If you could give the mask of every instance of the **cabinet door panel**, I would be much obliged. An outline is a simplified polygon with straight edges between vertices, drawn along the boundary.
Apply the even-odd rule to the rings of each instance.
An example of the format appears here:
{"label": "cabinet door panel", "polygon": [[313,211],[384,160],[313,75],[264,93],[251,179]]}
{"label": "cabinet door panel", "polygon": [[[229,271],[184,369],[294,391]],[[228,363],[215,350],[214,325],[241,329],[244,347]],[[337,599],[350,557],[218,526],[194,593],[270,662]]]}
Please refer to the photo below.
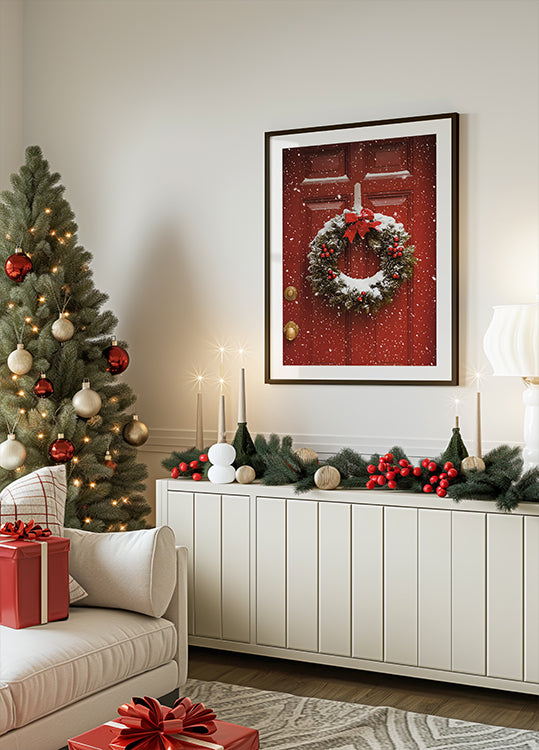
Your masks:
{"label": "cabinet door panel", "polygon": [[221,638],[221,498],[217,494],[197,494],[195,496],[195,533],[194,556],[195,586],[195,631],[198,636]]}
{"label": "cabinet door panel", "polygon": [[194,495],[189,492],[168,492],[168,523],[175,531],[176,545],[188,547],[188,628],[189,634],[195,634],[194,588],[194,568],[193,564],[194,556]]}
{"label": "cabinet door panel", "polygon": [[256,520],[257,534],[257,591],[256,596],[257,610],[256,615],[257,643],[265,645],[286,647],[286,503],[285,499],[262,498],[258,497],[256,502],[257,514]]}
{"label": "cabinet door panel", "polygon": [[418,662],[419,666],[447,670],[451,670],[451,515],[450,511],[420,509],[418,519],[419,545],[418,549],[419,555],[418,565],[419,575],[418,583],[419,601],[418,615],[419,619],[419,634],[418,643],[419,647]]}
{"label": "cabinet door panel", "polygon": [[349,504],[322,502],[319,507],[319,648],[322,653],[351,656],[351,561],[350,557],[351,511]]}
{"label": "cabinet door panel", "polygon": [[411,665],[417,665],[417,513],[416,509],[385,507],[385,661]]}
{"label": "cabinet door panel", "polygon": [[453,576],[452,591],[453,598],[452,611],[453,645],[452,670],[473,674],[484,675],[486,671],[485,655],[486,569],[486,525],[485,514],[460,511],[452,511],[452,572]]}
{"label": "cabinet door panel", "polygon": [[245,642],[250,642],[250,545],[249,539],[250,529],[249,496],[222,495],[222,635],[223,639]]}
{"label": "cabinet door panel", "polygon": [[539,683],[539,517],[525,517],[525,569],[524,573],[525,579],[525,621],[524,625],[525,643],[525,672],[524,677],[526,681]]}
{"label": "cabinet door panel", "polygon": [[352,655],[355,657],[374,660],[383,660],[383,507],[357,505],[352,507],[352,564],[353,650]]}
{"label": "cabinet door panel", "polygon": [[289,648],[317,652],[318,646],[318,503],[298,500],[287,500],[287,644]]}
{"label": "cabinet door panel", "polygon": [[523,518],[518,516],[508,516],[487,514],[487,676],[498,677],[519,680],[523,680]]}

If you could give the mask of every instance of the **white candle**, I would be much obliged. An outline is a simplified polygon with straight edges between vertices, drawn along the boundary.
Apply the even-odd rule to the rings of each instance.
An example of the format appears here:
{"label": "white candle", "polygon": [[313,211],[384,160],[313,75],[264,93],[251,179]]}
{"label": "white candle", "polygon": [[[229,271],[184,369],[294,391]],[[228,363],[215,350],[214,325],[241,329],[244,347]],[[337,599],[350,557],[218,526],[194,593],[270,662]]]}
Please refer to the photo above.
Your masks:
{"label": "white candle", "polygon": [[239,389],[238,412],[238,423],[246,423],[246,407],[245,384],[245,368],[240,368]]}
{"label": "white candle", "polygon": [[225,404],[225,397],[222,392],[220,396],[219,407],[219,415],[218,426],[217,443],[226,443],[226,427]]}
{"label": "white candle", "polygon": [[482,458],[481,428],[481,395],[478,389],[476,398],[477,400],[477,431],[476,435],[477,447],[477,457]]}
{"label": "white candle", "polygon": [[[196,406],[196,433],[195,446],[198,450],[202,450],[204,446],[203,425],[202,398],[202,394],[200,388],[197,393]],[[200,379],[199,381],[199,387],[200,385]]]}

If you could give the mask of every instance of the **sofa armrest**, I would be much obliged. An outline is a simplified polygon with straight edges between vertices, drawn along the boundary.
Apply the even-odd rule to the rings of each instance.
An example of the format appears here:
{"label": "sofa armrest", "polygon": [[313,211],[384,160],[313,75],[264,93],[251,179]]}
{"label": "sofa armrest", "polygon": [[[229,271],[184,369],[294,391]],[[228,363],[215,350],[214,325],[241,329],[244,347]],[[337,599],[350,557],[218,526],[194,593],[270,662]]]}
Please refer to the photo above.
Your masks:
{"label": "sofa armrest", "polygon": [[187,579],[188,551],[187,547],[176,546],[176,585],[168,608],[163,617],[169,620],[176,626],[178,645],[175,660],[178,666],[178,687],[182,686],[187,679],[188,657],[188,630]]}

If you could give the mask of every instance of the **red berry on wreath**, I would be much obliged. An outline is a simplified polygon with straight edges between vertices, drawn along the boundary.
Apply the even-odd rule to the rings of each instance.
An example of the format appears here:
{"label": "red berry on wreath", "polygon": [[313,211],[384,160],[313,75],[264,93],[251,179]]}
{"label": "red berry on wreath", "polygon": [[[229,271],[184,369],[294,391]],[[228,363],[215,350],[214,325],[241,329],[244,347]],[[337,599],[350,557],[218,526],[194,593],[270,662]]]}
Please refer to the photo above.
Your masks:
{"label": "red berry on wreath", "polygon": [[188,467],[187,463],[183,462],[181,462],[178,467],[181,472],[183,472],[187,471]]}
{"label": "red berry on wreath", "polygon": [[196,472],[194,474],[193,472],[192,479],[195,481],[199,481],[202,479],[202,475],[200,473]]}
{"label": "red berry on wreath", "polygon": [[454,468],[454,467],[452,463],[453,462],[446,462],[444,465],[444,471],[450,471],[448,470]]}
{"label": "red berry on wreath", "polygon": [[399,240],[399,238],[400,237],[396,236],[394,238],[394,243],[397,244],[398,244]]}
{"label": "red berry on wreath", "polygon": [[382,475],[379,475],[376,479],[376,481],[379,486],[383,486],[386,482],[386,478]]}
{"label": "red berry on wreath", "polygon": [[399,279],[400,277],[398,273],[393,273],[392,277],[394,278],[392,279]]}
{"label": "red berry on wreath", "polygon": [[427,468],[429,463],[430,463],[430,459],[428,458],[424,458],[421,463],[421,465],[425,468]]}
{"label": "red berry on wreath", "polygon": [[436,494],[440,497],[442,498],[446,496],[447,494],[447,490],[441,487],[438,487],[436,490]]}
{"label": "red berry on wreath", "polygon": [[409,462],[405,459],[400,459],[399,462],[398,462],[401,467],[407,467],[409,466]]}
{"label": "red berry on wreath", "polygon": [[453,469],[449,469],[448,473],[448,477],[451,479],[453,479],[458,475],[458,471],[456,469],[452,468]]}
{"label": "red berry on wreath", "polygon": [[429,462],[427,467],[430,472],[433,472],[437,470],[437,465],[434,461],[430,461],[432,462]]}
{"label": "red berry on wreath", "polygon": [[402,257],[403,253],[399,251],[397,255],[399,256],[397,257]]}
{"label": "red berry on wreath", "polygon": [[198,467],[198,461],[196,460],[194,460],[189,463],[189,467],[192,469],[194,469]]}
{"label": "red berry on wreath", "polygon": [[428,484],[427,484],[423,486],[423,492],[428,493],[429,493],[433,492],[433,488],[432,485]]}
{"label": "red berry on wreath", "polygon": [[373,464],[369,464],[367,467],[367,469],[368,473],[372,474],[376,473],[376,466]]}
{"label": "red berry on wreath", "polygon": [[394,457],[392,453],[388,453],[384,456],[384,460],[390,463],[392,463],[394,459]]}
{"label": "red berry on wreath", "polygon": [[376,482],[374,479],[370,479],[370,480],[366,482],[366,487],[369,489],[374,489],[375,485],[376,487]]}
{"label": "red berry on wreath", "polygon": [[439,477],[437,475],[433,475],[432,477],[431,475],[430,482],[431,484],[435,484],[439,481]]}
{"label": "red berry on wreath", "polygon": [[416,476],[421,476],[421,469],[418,467],[414,467],[412,471],[413,475]]}
{"label": "red berry on wreath", "polygon": [[403,467],[400,471],[401,476],[408,476],[410,473],[410,469],[407,467]]}
{"label": "red berry on wreath", "polygon": [[173,467],[171,471],[171,477],[175,479],[179,477],[180,472],[178,467]]}
{"label": "red berry on wreath", "polygon": [[387,480],[394,480],[396,476],[396,473],[393,471],[388,471],[385,475]]}
{"label": "red berry on wreath", "polygon": [[333,254],[334,253],[334,249],[332,247],[329,251],[330,254]]}
{"label": "red berry on wreath", "polygon": [[446,479],[441,479],[439,484],[440,488],[445,489],[448,487],[449,487],[449,481]]}
{"label": "red berry on wreath", "polygon": [[202,454],[199,456],[199,460],[203,463],[208,462],[209,459],[207,454]]}
{"label": "red berry on wreath", "polygon": [[446,472],[442,472],[441,474],[440,472],[439,478],[441,479],[445,479],[447,477],[447,473]]}
{"label": "red berry on wreath", "polygon": [[395,481],[391,480],[389,481],[388,481],[387,485],[389,489],[394,489],[397,487],[397,483]]}

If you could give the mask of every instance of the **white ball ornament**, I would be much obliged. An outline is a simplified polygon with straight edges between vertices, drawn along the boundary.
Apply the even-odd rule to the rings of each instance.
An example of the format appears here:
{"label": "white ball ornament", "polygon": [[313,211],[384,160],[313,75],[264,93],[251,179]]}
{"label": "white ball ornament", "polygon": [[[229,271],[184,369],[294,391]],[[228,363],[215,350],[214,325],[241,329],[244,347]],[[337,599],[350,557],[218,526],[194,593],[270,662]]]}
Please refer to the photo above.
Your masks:
{"label": "white ball ornament", "polygon": [[11,372],[17,375],[23,375],[27,373],[32,369],[33,363],[33,358],[31,353],[24,349],[24,345],[21,343],[17,343],[17,349],[10,353],[7,360],[8,366]]}
{"label": "white ball ornament", "polygon": [[102,403],[101,398],[98,393],[90,388],[90,380],[84,379],[82,385],[82,389],[75,394],[72,399],[72,403],[76,413],[80,417],[88,419],[97,415],[101,408]]}
{"label": "white ball ornament", "polygon": [[65,317],[65,313],[61,313],[58,319],[52,324],[52,334],[55,339],[60,342],[64,342],[69,340],[73,337],[75,330],[74,325]]}
{"label": "white ball ornament", "polygon": [[208,458],[212,465],[224,466],[228,466],[232,464],[236,457],[236,451],[232,445],[222,442],[224,443],[217,443],[211,446],[208,452]]}
{"label": "white ball ornament", "polygon": [[239,467],[236,471],[236,482],[243,484],[249,484],[253,482],[256,477],[256,473],[253,467],[248,465],[244,465]]}
{"label": "white ball ornament", "polygon": [[24,463],[27,454],[25,446],[20,442],[16,440],[15,434],[9,433],[6,440],[0,444],[0,466],[6,470],[13,470],[19,468]]}
{"label": "white ball ornament", "polygon": [[234,467],[231,465],[219,465],[213,464],[208,471],[208,478],[210,482],[218,484],[226,484],[234,482],[236,474]]}

